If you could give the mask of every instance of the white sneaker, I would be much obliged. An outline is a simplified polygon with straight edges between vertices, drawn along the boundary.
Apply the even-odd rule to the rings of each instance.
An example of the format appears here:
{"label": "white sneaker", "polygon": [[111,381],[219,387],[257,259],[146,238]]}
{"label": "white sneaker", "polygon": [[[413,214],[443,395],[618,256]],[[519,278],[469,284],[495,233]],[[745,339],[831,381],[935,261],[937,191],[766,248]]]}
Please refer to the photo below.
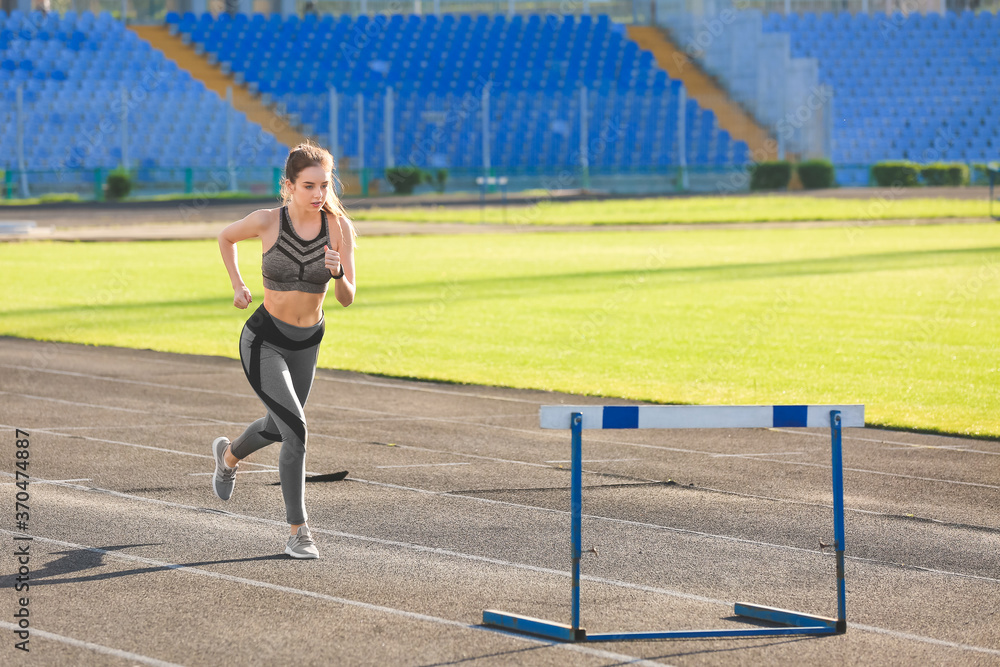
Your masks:
{"label": "white sneaker", "polygon": [[319,558],[319,553],[309,529],[305,524],[298,528],[296,535],[290,536],[285,549],[285,553],[297,559],[315,559]]}
{"label": "white sneaker", "polygon": [[235,482],[235,478],[238,466],[232,468],[226,467],[224,454],[231,441],[224,437],[219,437],[212,443],[212,449],[216,465],[212,483],[214,492],[217,497],[222,500],[228,500],[232,494]]}

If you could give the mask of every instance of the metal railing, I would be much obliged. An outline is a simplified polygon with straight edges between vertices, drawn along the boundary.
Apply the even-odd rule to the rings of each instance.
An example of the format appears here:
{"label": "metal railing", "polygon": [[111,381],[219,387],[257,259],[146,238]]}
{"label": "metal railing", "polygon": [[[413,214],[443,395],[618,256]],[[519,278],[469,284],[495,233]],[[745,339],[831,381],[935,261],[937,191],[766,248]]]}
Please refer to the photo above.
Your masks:
{"label": "metal railing", "polygon": [[[280,13],[304,16],[308,13],[358,16],[363,15],[506,14],[608,15],[613,21],[630,24],[649,24],[668,13],[681,11],[701,16],[715,14],[719,8],[709,9],[704,0],[506,0],[295,0],[291,2],[276,0],[252,0],[241,5],[254,13]],[[754,9],[782,14],[811,12],[892,13],[924,13],[948,11],[1000,11],[1000,0],[733,0],[732,10]],[[119,20],[124,16],[132,24],[163,24],[168,12],[207,12],[215,16],[228,12],[235,12],[241,3],[222,0],[49,0],[50,10],[61,14],[67,11],[100,13],[106,11]]]}
{"label": "metal railing", "polygon": [[[502,189],[493,183],[506,178],[503,190],[508,193],[535,191],[541,193],[578,190],[613,195],[644,195],[690,193],[744,193],[749,191],[751,165],[726,167],[680,166],[620,168],[583,167],[576,165],[538,169],[494,167],[487,173],[494,178],[484,191],[498,195]],[[278,199],[282,171],[280,167],[241,167],[236,169],[237,191],[230,191],[230,172],[223,168],[191,167],[163,167],[131,169],[132,189],[128,196],[131,200],[153,199],[166,195],[175,198],[192,200],[245,197]],[[107,179],[113,170],[104,168],[53,170],[0,170],[0,200],[13,201],[29,196],[29,201],[105,201]],[[338,194],[366,197],[395,194],[383,168],[348,169],[338,170]],[[443,183],[427,182],[414,188],[412,194],[456,194],[479,195],[483,191],[483,169],[456,168],[446,169]],[[835,164],[835,177],[842,186],[877,187],[868,164]],[[987,165],[969,164],[970,185],[990,186]],[[21,187],[26,180],[32,185],[27,193]]]}

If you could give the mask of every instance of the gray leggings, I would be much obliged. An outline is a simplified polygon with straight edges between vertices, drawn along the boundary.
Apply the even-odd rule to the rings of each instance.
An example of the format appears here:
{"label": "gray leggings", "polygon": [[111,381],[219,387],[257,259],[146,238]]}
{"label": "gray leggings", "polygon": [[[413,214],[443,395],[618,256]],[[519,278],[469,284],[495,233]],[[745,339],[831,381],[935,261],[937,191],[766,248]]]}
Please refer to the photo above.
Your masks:
{"label": "gray leggings", "polygon": [[267,409],[267,415],[252,423],[231,445],[233,455],[240,459],[277,441],[283,442],[279,457],[279,475],[286,512],[286,519],[289,524],[304,524],[307,518],[304,502],[305,462],[307,431],[303,408],[313,383],[320,343],[325,330],[324,320],[310,327],[298,327],[272,317],[261,305],[244,325],[240,340],[240,352],[243,368],[252,387]]}

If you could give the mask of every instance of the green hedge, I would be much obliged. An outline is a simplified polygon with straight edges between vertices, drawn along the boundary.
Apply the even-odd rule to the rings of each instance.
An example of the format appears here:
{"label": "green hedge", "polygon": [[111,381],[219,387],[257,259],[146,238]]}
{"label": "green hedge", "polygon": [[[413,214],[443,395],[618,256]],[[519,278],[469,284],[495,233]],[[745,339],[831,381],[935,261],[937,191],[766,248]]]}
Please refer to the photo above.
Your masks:
{"label": "green hedge", "polygon": [[871,167],[871,174],[874,181],[881,187],[901,186],[906,187],[914,187],[919,185],[918,177],[920,172],[920,165],[907,161],[887,161],[877,163]]}
{"label": "green hedge", "polygon": [[439,168],[433,174],[433,178],[428,179],[434,186],[438,193],[442,193],[445,191],[445,187],[449,173],[447,169]]}
{"label": "green hedge", "polygon": [[996,184],[1000,184],[1000,162],[992,162],[990,163],[973,163],[970,175],[971,183],[977,185],[988,185],[990,181],[989,178],[990,172],[993,171]]}
{"label": "green hedge", "polygon": [[935,163],[926,165],[921,168],[921,175],[925,184],[932,186],[961,186],[968,185],[970,181],[970,175],[968,166],[961,163]]}
{"label": "green hedge", "polygon": [[834,165],[828,160],[816,159],[805,161],[796,165],[796,170],[805,189],[813,189],[830,188],[834,186],[835,182],[835,178]]}
{"label": "green hedge", "polygon": [[774,190],[787,188],[792,175],[792,164],[787,161],[774,161],[770,162],[761,162],[751,166],[750,190]]}
{"label": "green hedge", "polygon": [[393,188],[396,194],[411,194],[415,188],[427,179],[427,174],[420,167],[390,167],[385,170],[385,174],[386,178]]}
{"label": "green hedge", "polygon": [[411,194],[416,187],[424,182],[430,184],[440,193],[444,192],[449,172],[445,169],[437,169],[433,173],[412,165],[403,167],[392,167],[385,170],[386,179],[392,185],[395,194]]}
{"label": "green hedge", "polygon": [[105,195],[108,200],[121,200],[128,196],[132,188],[132,176],[130,172],[123,168],[118,168],[111,171],[107,178],[105,189]]}

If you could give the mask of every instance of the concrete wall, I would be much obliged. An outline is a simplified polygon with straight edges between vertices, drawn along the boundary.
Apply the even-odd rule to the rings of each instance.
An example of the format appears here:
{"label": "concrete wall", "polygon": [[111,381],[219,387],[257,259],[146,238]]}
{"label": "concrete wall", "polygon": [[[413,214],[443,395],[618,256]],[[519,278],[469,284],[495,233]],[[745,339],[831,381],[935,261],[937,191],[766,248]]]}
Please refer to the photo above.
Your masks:
{"label": "concrete wall", "polygon": [[733,98],[780,138],[783,151],[811,157],[829,156],[826,116],[816,106],[818,83],[818,66],[815,59],[791,58],[790,35],[779,33],[764,33],[762,29],[763,14],[756,10],[736,11],[731,0],[656,0],[657,24],[668,29],[679,46],[721,82]]}

